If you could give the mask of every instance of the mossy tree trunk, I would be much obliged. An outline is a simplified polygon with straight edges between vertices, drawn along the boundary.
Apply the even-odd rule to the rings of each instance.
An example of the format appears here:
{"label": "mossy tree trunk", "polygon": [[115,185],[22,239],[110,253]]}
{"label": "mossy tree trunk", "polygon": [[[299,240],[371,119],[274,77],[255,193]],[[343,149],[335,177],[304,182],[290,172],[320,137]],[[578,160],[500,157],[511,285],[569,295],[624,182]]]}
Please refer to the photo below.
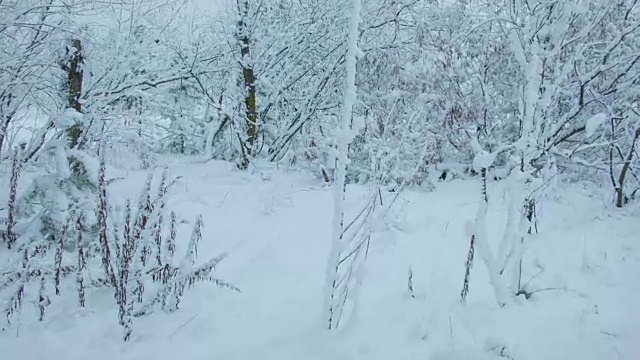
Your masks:
{"label": "mossy tree trunk", "polygon": [[[68,107],[73,109],[79,113],[83,112],[81,101],[83,77],[83,65],[84,59],[83,55],[82,44],[79,39],[73,39],[68,47],[67,59],[63,66],[67,76],[66,86]],[[80,140],[85,131],[81,123],[75,123],[66,130],[67,144],[69,149],[77,148],[80,144]],[[71,157],[70,163],[73,174],[79,176],[83,174],[84,170],[81,162]]]}
{"label": "mossy tree trunk", "polygon": [[238,7],[240,18],[238,25],[238,39],[241,49],[241,65],[245,90],[244,103],[246,113],[245,118],[247,128],[246,141],[241,141],[242,153],[242,157],[241,168],[246,169],[250,163],[250,158],[256,154],[256,147],[258,140],[258,117],[256,97],[256,77],[250,57],[251,53],[251,40],[247,23],[249,11],[249,4],[248,0],[237,0]]}

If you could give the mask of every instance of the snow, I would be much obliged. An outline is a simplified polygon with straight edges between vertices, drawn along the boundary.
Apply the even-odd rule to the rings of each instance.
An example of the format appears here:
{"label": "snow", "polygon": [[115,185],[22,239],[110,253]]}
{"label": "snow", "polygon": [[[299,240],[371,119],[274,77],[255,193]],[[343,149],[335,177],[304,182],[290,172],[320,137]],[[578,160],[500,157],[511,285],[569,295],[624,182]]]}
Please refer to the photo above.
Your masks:
{"label": "snow", "polygon": [[60,179],[67,179],[71,176],[71,171],[69,165],[69,161],[65,150],[62,141],[60,141],[56,143],[55,142],[54,147],[57,174]]}
{"label": "snow", "polygon": [[493,163],[497,154],[495,153],[490,153],[485,151],[481,151],[476,154],[474,158],[473,163],[474,170],[478,171],[478,172],[483,168],[489,168]]}
{"label": "snow", "polygon": [[603,113],[599,113],[591,117],[586,121],[585,128],[586,136],[589,137],[593,136],[598,128],[608,119],[607,115]]}
{"label": "snow", "polygon": [[[186,247],[194,219],[203,214],[204,229],[198,257],[207,259],[226,251],[229,255],[215,272],[242,290],[238,293],[203,284],[185,295],[179,312],[136,319],[132,341],[123,344],[116,311],[111,304],[110,294],[95,288],[87,290],[89,308],[78,310],[74,302],[52,297],[52,304],[43,324],[31,319],[32,308],[28,305],[21,316],[22,324],[0,335],[3,358],[91,360],[136,359],[244,359],[377,360],[400,359],[435,360],[568,360],[639,359],[640,319],[637,302],[640,286],[640,253],[638,209],[631,206],[620,212],[606,207],[589,184],[560,184],[558,189],[541,201],[539,235],[530,243],[524,258],[524,280],[529,291],[536,291],[530,299],[518,298],[513,304],[501,309],[497,306],[486,268],[476,259],[466,304],[459,303],[468,244],[465,224],[474,218],[478,205],[480,182],[476,179],[438,183],[434,191],[407,190],[387,216],[388,226],[375,226],[359,298],[358,322],[347,332],[327,332],[322,318],[325,266],[331,242],[334,191],[301,173],[287,172],[259,163],[254,173],[240,172],[227,162],[194,163],[188,159],[158,159],[173,175],[183,177],[173,189],[167,207],[177,212],[179,227],[178,247]],[[504,230],[507,206],[503,198],[504,182],[490,182],[485,238],[496,249]],[[121,199],[137,196],[147,174],[129,169],[112,169],[108,176],[127,178],[113,184],[113,195]],[[350,218],[368,198],[369,190],[366,186],[349,186],[345,204],[346,218]],[[408,268],[412,268],[415,297],[406,297]],[[5,187],[8,177],[1,175],[0,184]]]}
{"label": "snow", "polygon": [[61,130],[64,130],[74,125],[82,122],[83,118],[83,114],[82,114],[71,108],[67,108],[60,116],[56,117],[54,123],[56,127]]}

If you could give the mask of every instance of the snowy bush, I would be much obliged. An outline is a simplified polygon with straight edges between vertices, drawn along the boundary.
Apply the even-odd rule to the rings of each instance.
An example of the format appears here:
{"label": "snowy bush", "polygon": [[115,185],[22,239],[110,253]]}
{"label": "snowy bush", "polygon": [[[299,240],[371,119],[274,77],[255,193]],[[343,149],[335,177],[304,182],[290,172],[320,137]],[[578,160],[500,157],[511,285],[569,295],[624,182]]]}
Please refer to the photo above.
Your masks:
{"label": "snowy bush", "polygon": [[114,290],[114,297],[119,310],[119,320],[124,329],[124,339],[128,340],[131,334],[133,317],[148,315],[158,308],[169,312],[177,310],[181,299],[186,289],[198,282],[211,282],[219,286],[237,290],[236,287],[211,275],[216,267],[227,255],[223,254],[196,267],[196,258],[199,244],[202,238],[202,217],[197,218],[184,256],[179,262],[175,261],[177,231],[176,226],[176,215],[172,211],[166,228],[166,196],[170,185],[165,172],[153,194],[151,175],[147,180],[139,201],[134,205],[128,200],[126,204],[123,218],[109,210],[105,174],[105,166],[103,162],[99,177],[99,241],[103,268],[106,280]]}
{"label": "snowy bush", "polygon": [[[104,160],[95,171],[91,189],[83,192],[54,176],[37,177],[21,199],[17,200],[17,185],[22,167],[17,154],[13,165],[7,215],[0,233],[5,248],[0,281],[0,297],[3,311],[9,324],[13,322],[16,314],[20,312],[28,296],[34,296],[41,322],[45,317],[46,309],[52,301],[66,301],[75,296],[80,307],[87,306],[86,289],[92,287],[106,287],[112,289],[120,324],[124,330],[124,341],[130,339],[134,318],[151,314],[157,310],[172,312],[177,310],[185,291],[199,282],[211,282],[218,286],[238,291],[236,287],[214,276],[213,272],[227,254],[222,254],[201,264],[197,262],[198,247],[202,237],[202,217],[197,218],[184,255],[176,259],[178,235],[175,212],[167,213],[166,202],[169,188],[172,184],[165,173],[155,187],[150,175],[137,203],[127,200],[123,211],[110,201]],[[62,291],[70,283],[75,283],[75,295]],[[84,198],[68,199],[65,195],[70,194],[83,194]]]}

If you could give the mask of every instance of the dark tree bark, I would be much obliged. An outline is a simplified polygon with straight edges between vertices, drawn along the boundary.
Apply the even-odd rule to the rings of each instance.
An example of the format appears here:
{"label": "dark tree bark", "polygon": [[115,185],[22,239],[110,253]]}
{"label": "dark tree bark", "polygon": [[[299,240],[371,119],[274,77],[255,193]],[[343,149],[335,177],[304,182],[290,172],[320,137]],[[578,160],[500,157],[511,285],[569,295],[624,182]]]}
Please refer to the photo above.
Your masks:
{"label": "dark tree bark", "polygon": [[633,158],[635,151],[635,146],[637,141],[640,136],[640,128],[635,131],[635,132],[631,147],[628,153],[618,178],[616,190],[616,207],[622,208],[626,202],[626,198],[624,194],[624,183],[626,179],[626,176],[630,168],[631,162]]}
{"label": "dark tree bark", "polygon": [[244,101],[246,113],[247,136],[246,141],[241,141],[241,146],[243,147],[241,168],[246,169],[249,164],[251,156],[255,155],[255,150],[258,138],[258,122],[256,96],[256,78],[253,67],[250,60],[250,45],[251,41],[246,22],[248,18],[248,9],[249,5],[248,0],[237,0],[238,8],[240,15],[240,20],[238,24],[238,38],[241,49],[242,62],[241,64],[245,89],[245,97]]}
{"label": "dark tree bark", "polygon": [[[83,71],[82,67],[84,60],[82,52],[82,45],[80,40],[74,39],[69,47],[68,63],[64,65],[67,76],[68,106],[79,113],[83,111],[81,102],[80,101],[82,93]],[[69,148],[73,148],[77,146],[84,130],[80,124],[75,124],[67,130],[67,135]]]}
{"label": "dark tree bark", "polygon": [[[66,86],[68,107],[79,113],[83,113],[82,104],[80,100],[82,95],[83,71],[83,64],[84,60],[81,41],[78,39],[73,39],[68,47],[67,60],[63,65],[63,70],[65,70],[67,77]],[[80,140],[86,130],[81,123],[75,123],[66,130],[67,143],[69,150],[80,146]],[[77,176],[81,176],[85,171],[83,164],[76,158],[69,158],[72,173]]]}

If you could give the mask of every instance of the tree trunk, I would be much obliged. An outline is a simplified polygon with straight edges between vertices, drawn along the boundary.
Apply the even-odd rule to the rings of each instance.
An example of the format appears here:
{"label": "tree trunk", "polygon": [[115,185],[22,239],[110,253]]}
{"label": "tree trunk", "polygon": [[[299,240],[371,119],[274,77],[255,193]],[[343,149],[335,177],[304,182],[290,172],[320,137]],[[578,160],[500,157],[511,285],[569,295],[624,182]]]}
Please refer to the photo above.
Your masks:
{"label": "tree trunk", "polygon": [[240,20],[238,26],[238,39],[240,43],[242,60],[241,64],[245,89],[245,99],[244,99],[246,114],[247,136],[246,141],[240,144],[243,148],[243,157],[241,167],[246,169],[249,165],[250,157],[255,155],[255,151],[258,138],[258,122],[256,96],[256,78],[250,58],[250,38],[246,21],[248,18],[248,0],[238,0],[238,9],[240,13]]}
{"label": "tree trunk", "polygon": [[0,158],[1,160],[2,150],[2,149],[4,145],[5,138],[7,134],[10,122],[11,122],[11,116],[5,116],[7,117],[0,118]]}
{"label": "tree trunk", "polygon": [[[80,40],[74,39],[69,47],[68,64],[66,64],[65,68],[67,75],[68,106],[79,113],[82,113],[82,105],[80,101],[82,93],[83,72],[82,65],[84,59],[82,53],[82,45]],[[83,131],[81,124],[75,124],[67,130],[67,135],[69,148],[73,148],[77,146]]]}
{"label": "tree trunk", "polygon": [[[83,66],[84,58],[82,54],[82,45],[80,39],[73,39],[68,49],[67,63],[62,66],[67,75],[67,95],[68,107],[74,109],[77,113],[82,113],[82,106],[81,102],[83,75]],[[66,130],[67,142],[68,148],[71,149],[78,147],[81,137],[85,130],[81,123],[75,123]],[[72,172],[76,176],[81,176],[85,171],[83,164],[77,159],[72,157],[69,160]]]}
{"label": "tree trunk", "polygon": [[635,145],[637,141],[640,136],[640,128],[636,129],[632,143],[629,151],[626,158],[619,176],[618,183],[618,187],[614,190],[616,190],[616,207],[622,208],[626,202],[624,194],[624,183],[626,179],[626,176],[631,164],[635,150]]}

